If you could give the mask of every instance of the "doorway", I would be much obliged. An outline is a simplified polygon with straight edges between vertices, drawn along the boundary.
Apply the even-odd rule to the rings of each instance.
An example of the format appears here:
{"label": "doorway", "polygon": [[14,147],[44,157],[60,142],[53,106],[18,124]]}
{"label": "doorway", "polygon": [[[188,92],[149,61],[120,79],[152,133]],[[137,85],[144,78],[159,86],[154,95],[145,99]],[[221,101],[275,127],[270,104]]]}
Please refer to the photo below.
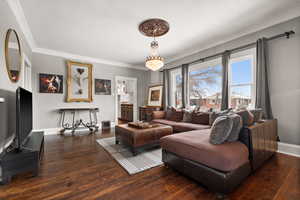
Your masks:
{"label": "doorway", "polygon": [[116,114],[115,112],[116,120],[115,118],[116,124],[119,124],[119,121],[126,122],[133,121],[137,121],[137,78],[120,76],[116,76],[115,83],[115,100]]}

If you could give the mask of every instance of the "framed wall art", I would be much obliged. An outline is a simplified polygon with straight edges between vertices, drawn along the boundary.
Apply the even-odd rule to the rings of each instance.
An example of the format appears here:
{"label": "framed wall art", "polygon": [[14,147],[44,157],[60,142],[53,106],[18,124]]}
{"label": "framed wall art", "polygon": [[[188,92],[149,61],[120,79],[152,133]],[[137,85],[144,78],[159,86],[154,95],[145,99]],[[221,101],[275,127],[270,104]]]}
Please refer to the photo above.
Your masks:
{"label": "framed wall art", "polygon": [[68,90],[67,93],[67,102],[92,102],[92,64],[80,63],[79,62],[67,61],[67,72],[68,70],[67,85]]}
{"label": "framed wall art", "polygon": [[42,93],[58,93],[62,94],[63,92],[63,77],[62,75],[48,74],[40,73],[39,76],[39,92]]}
{"label": "framed wall art", "polygon": [[98,95],[111,95],[111,80],[99,79],[95,79],[95,94]]}
{"label": "framed wall art", "polygon": [[158,86],[153,86],[149,87],[148,98],[148,106],[154,106],[161,107],[162,105],[162,96],[163,86],[161,85],[156,85]]}

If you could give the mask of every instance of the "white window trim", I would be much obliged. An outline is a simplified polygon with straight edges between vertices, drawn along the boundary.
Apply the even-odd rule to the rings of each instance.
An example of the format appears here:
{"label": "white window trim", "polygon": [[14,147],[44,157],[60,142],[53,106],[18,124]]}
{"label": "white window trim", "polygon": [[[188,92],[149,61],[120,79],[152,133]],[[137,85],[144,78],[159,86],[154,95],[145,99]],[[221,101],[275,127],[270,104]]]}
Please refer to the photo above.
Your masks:
{"label": "white window trim", "polygon": [[175,69],[170,71],[171,85],[170,92],[171,90],[171,106],[177,107],[176,106],[175,98],[176,86],[176,76],[178,75],[182,75],[182,71],[181,68],[177,68],[179,69]]}
{"label": "white window trim", "polygon": [[[252,48],[250,49],[232,54],[231,53],[230,59],[228,65],[228,85],[229,93],[228,104],[230,107],[231,103],[231,89],[232,87],[245,86],[251,86],[251,102],[253,102],[250,108],[254,108],[255,107],[256,91],[256,48]],[[245,60],[250,59],[251,59],[252,80],[252,82],[251,83],[239,84],[231,84],[232,79],[231,74],[231,64],[237,62]]]}
{"label": "white window trim", "polygon": [[222,65],[222,60],[221,58],[217,58],[212,60],[202,62],[200,63],[194,64],[189,66],[189,72],[195,71],[201,69],[209,67],[217,66],[218,65]]}

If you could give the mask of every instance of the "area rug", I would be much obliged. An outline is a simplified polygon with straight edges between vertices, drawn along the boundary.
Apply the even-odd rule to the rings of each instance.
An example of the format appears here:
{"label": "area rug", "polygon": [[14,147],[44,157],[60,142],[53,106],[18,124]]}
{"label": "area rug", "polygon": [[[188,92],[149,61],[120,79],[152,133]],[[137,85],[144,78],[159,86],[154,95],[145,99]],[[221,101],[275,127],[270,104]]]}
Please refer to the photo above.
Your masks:
{"label": "area rug", "polygon": [[135,156],[133,156],[129,149],[124,146],[121,144],[115,144],[115,136],[110,138],[98,139],[97,142],[127,171],[130,175],[138,173],[146,170],[163,164],[162,161],[162,152],[160,148],[158,148],[142,152]]}

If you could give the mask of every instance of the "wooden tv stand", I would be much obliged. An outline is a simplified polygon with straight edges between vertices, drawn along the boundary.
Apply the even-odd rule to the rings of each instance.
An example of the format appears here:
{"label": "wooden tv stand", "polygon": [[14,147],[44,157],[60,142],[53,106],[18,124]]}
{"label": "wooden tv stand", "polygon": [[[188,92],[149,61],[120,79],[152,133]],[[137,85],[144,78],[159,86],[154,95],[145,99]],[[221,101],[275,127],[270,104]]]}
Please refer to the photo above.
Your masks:
{"label": "wooden tv stand", "polygon": [[44,149],[44,132],[32,132],[29,136],[26,142],[22,147],[21,151],[13,150],[4,154],[0,159],[0,164],[2,172],[2,176],[0,181],[2,184],[6,184],[10,182],[13,176],[25,172],[32,172],[33,176],[37,176],[39,169],[40,161],[42,157]]}

